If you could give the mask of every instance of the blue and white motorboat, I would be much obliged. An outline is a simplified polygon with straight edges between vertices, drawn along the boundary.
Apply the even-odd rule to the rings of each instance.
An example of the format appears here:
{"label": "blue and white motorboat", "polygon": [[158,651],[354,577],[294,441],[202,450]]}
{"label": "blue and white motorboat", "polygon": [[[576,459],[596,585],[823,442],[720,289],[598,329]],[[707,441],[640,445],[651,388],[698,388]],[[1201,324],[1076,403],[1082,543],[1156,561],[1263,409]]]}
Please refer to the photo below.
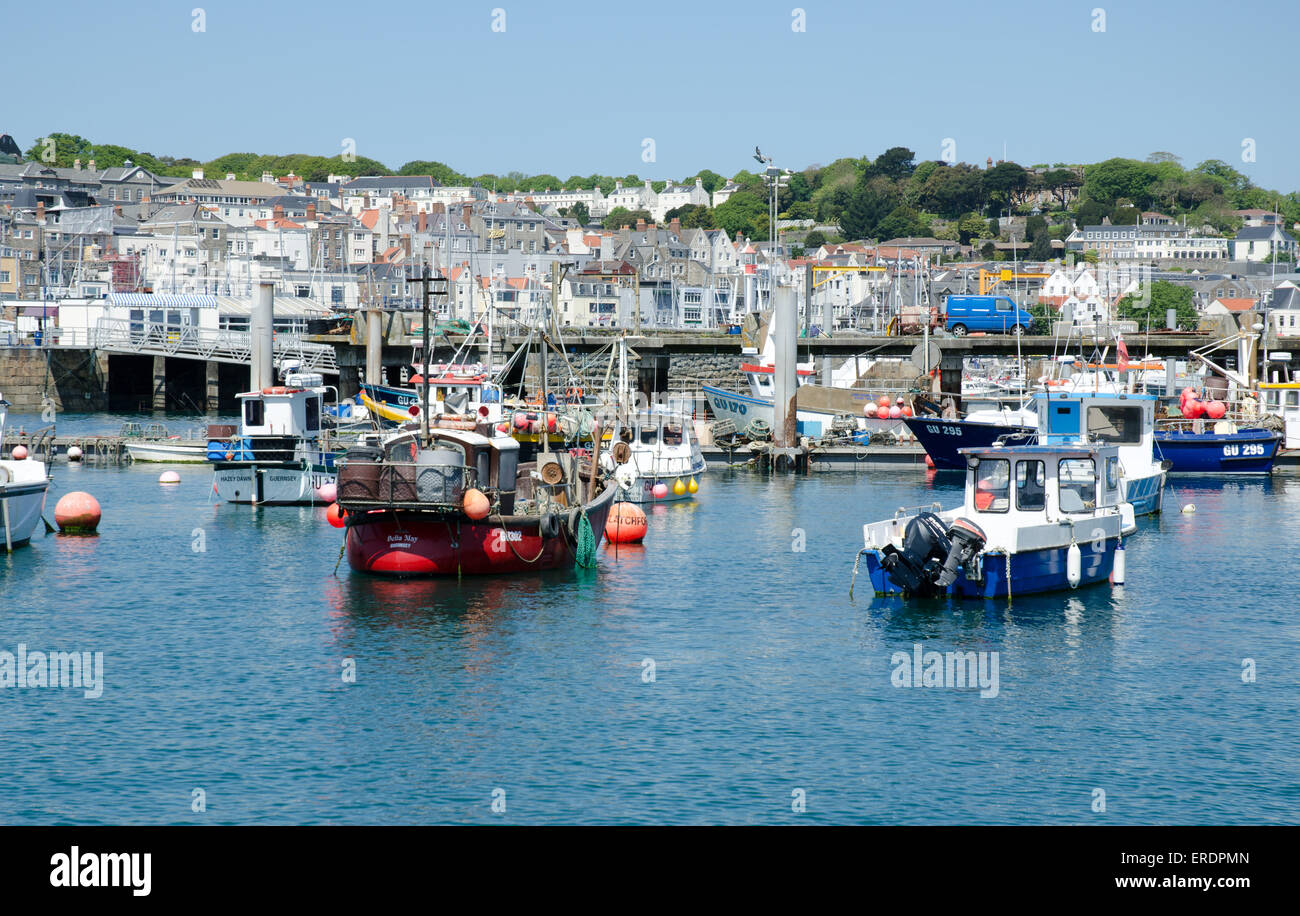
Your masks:
{"label": "blue and white motorboat", "polygon": [[1155,454],[1155,395],[1072,391],[1053,391],[1036,393],[1034,400],[1038,421],[1038,441],[1044,444],[1069,444],[1080,440],[1118,446],[1120,463],[1121,500],[1132,505],[1136,516],[1159,513],[1170,463]]}
{"label": "blue and white motorboat", "polygon": [[1072,588],[1106,581],[1114,570],[1122,536],[1135,528],[1132,507],[1121,498],[1122,473],[1118,446],[1079,441],[1072,444],[986,447],[962,450],[968,463],[964,504],[946,511],[900,509],[893,518],[864,525],[864,548],[859,552],[877,595],[944,596],[992,598]]}

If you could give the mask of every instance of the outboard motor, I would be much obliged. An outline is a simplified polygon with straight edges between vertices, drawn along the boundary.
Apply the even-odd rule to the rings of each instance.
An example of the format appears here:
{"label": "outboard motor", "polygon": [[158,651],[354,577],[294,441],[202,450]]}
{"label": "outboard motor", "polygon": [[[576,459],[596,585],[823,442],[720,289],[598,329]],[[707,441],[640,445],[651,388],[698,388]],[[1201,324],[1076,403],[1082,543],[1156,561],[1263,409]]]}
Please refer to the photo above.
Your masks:
{"label": "outboard motor", "polygon": [[901,551],[888,544],[883,548],[882,567],[887,570],[892,580],[906,591],[921,596],[930,596],[936,592],[935,584],[951,551],[952,545],[943,521],[933,512],[921,512],[909,522],[904,535],[904,545]]}
{"label": "outboard motor", "polygon": [[950,543],[950,548],[936,583],[940,589],[945,589],[957,579],[959,567],[967,566],[982,550],[986,542],[986,535],[980,527],[968,519],[958,517],[945,533]]}

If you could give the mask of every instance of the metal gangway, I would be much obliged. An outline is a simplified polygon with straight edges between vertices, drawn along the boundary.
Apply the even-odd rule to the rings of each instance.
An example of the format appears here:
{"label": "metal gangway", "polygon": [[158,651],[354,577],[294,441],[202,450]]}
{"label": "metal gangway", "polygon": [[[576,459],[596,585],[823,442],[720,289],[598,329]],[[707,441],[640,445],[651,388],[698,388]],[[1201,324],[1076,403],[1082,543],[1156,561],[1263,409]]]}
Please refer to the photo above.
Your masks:
{"label": "metal gangway", "polygon": [[[215,330],[182,325],[114,319],[99,319],[89,335],[90,348],[112,353],[161,356],[248,365],[252,362],[252,337],[249,331]],[[278,364],[297,361],[302,371],[337,375],[339,371],[334,346],[304,341],[301,335],[277,332],[273,338],[273,359]]]}

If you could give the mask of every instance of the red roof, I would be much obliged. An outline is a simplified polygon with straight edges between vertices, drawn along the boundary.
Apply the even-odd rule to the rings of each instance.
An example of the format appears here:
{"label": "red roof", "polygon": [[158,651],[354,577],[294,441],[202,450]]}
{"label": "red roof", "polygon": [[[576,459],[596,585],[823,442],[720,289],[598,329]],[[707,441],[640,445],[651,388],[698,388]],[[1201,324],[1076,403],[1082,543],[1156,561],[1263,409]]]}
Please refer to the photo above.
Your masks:
{"label": "red roof", "polygon": [[1252,310],[1256,304],[1256,300],[1249,298],[1218,298],[1215,301],[1221,304],[1231,312],[1242,312]]}

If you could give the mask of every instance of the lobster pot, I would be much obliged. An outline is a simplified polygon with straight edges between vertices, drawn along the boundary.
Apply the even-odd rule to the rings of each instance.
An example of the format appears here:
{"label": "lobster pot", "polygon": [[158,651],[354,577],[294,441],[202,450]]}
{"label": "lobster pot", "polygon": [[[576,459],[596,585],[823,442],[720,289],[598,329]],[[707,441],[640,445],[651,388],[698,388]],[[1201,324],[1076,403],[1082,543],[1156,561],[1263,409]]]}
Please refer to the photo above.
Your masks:
{"label": "lobster pot", "polygon": [[462,500],[465,488],[465,468],[456,466],[421,466],[416,469],[416,488],[419,501],[424,502],[450,504],[459,504]]}
{"label": "lobster pot", "polygon": [[413,464],[399,464],[390,462],[382,465],[379,478],[380,499],[391,502],[403,502],[408,503],[417,501],[416,468]]}
{"label": "lobster pot", "polygon": [[466,485],[466,471],[463,453],[450,449],[434,449],[418,453],[416,469],[416,488],[419,501],[436,503],[457,504],[461,502]]}
{"label": "lobster pot", "polygon": [[337,495],[340,500],[378,501],[382,498],[380,482],[382,451],[377,448],[355,447],[348,450],[340,464],[337,479]]}

